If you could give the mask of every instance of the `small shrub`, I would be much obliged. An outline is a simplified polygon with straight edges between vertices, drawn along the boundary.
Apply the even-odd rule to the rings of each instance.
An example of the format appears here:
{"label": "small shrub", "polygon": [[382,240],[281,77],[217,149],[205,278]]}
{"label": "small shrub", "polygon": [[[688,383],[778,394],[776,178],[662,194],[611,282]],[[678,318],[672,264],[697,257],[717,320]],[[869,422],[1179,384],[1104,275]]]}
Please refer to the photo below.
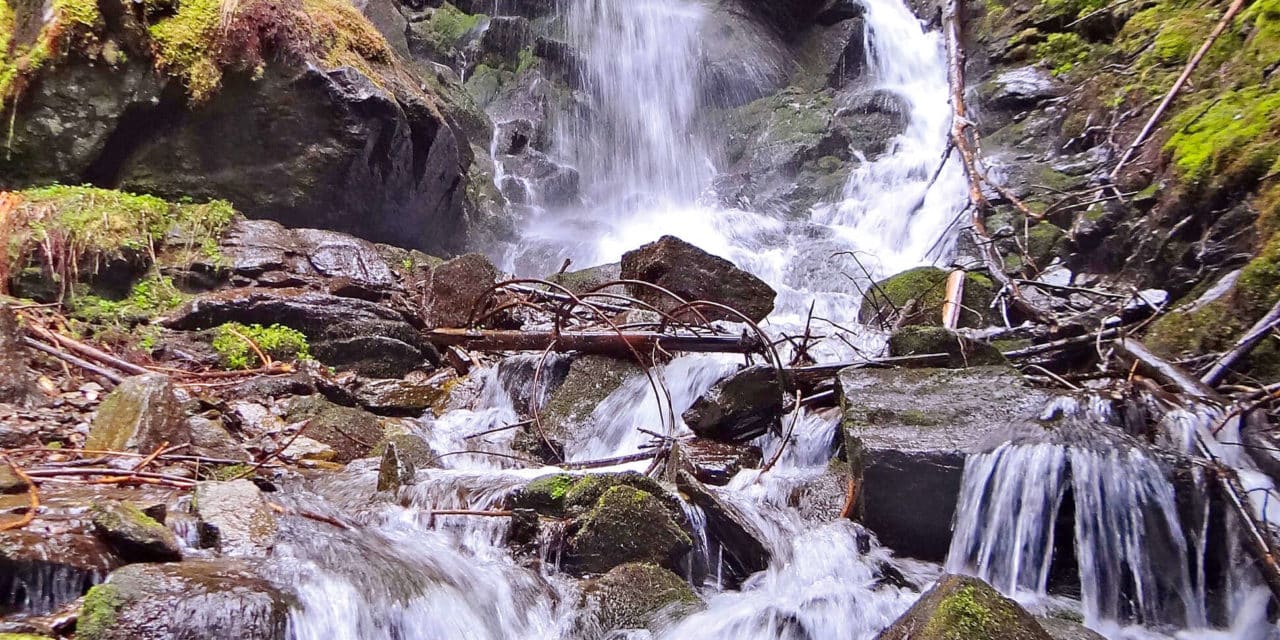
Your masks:
{"label": "small shrub", "polygon": [[310,360],[309,344],[305,335],[294,329],[277,324],[266,327],[256,324],[247,326],[239,323],[227,323],[217,327],[212,343],[213,347],[220,357],[223,366],[229,369],[249,369],[263,364],[253,346],[255,346],[273,360]]}

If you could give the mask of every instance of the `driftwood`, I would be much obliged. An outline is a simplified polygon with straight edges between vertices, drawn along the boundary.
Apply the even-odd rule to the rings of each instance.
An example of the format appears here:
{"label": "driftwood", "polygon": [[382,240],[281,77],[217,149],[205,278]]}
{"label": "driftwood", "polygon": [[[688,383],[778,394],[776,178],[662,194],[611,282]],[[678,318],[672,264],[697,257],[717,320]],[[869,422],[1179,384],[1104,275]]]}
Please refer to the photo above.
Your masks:
{"label": "driftwood", "polygon": [[953,331],[959,326],[961,307],[961,303],[964,293],[966,274],[964,270],[958,269],[952,271],[947,277],[944,303],[942,307],[942,326]]}
{"label": "driftwood", "polygon": [[1280,301],[1262,318],[1225,354],[1216,362],[1209,372],[1202,377],[1202,382],[1210,386],[1216,385],[1230,370],[1231,366],[1240,358],[1246,355],[1280,323]]}
{"label": "driftwood", "polygon": [[113,385],[117,385],[124,381],[124,377],[118,373],[104,368],[50,346],[24,335],[21,341],[29,347],[53,357],[78,367],[103,378]]}
{"label": "driftwood", "polygon": [[[1005,273],[1002,259],[985,226],[984,215],[992,208],[982,189],[984,175],[979,165],[974,124],[968,117],[965,101],[966,82],[964,69],[966,57],[963,44],[963,0],[951,0],[947,6],[944,19],[949,65],[949,83],[952,106],[954,111],[951,138],[960,156],[969,184],[971,224],[976,235],[978,248],[985,268],[1008,295],[1013,307],[1025,316],[1043,324],[1056,324],[1052,315],[1033,304],[1024,297],[1017,283]],[[997,186],[997,191],[1009,199],[1013,196]]]}
{"label": "driftwood", "polygon": [[1110,175],[1110,179],[1114,183],[1122,170],[1136,152],[1146,141],[1165,112],[1175,99],[1194,71],[1220,35],[1226,30],[1230,23],[1246,3],[1246,0],[1234,0],[1226,12],[1197,52],[1192,56],[1176,81],[1132,143],[1128,146]]}
{"label": "driftwood", "polygon": [[630,356],[637,352],[642,354],[651,353],[656,349],[668,352],[729,353],[759,353],[763,347],[759,339],[747,335],[737,336],[671,334],[651,332],[570,331],[558,333],[551,331],[474,330],[460,329],[435,329],[426,336],[432,343],[442,346],[460,346],[477,351],[534,351],[577,352],[605,355]]}

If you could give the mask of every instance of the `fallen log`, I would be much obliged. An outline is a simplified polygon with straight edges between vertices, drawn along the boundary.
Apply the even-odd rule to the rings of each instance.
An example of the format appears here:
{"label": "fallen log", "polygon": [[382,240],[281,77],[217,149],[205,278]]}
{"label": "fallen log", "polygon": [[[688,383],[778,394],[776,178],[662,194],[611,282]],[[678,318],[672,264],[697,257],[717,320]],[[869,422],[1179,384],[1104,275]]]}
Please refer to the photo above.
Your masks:
{"label": "fallen log", "polygon": [[427,339],[438,346],[457,346],[476,351],[537,351],[574,352],[629,357],[636,353],[647,354],[657,350],[670,352],[721,353],[758,353],[764,349],[759,339],[748,335],[737,336],[672,334],[649,332],[616,332],[608,331],[588,332],[572,331],[568,332],[493,330],[437,329],[427,333]]}
{"label": "fallen log", "polygon": [[1120,352],[1135,361],[1153,377],[1161,383],[1174,387],[1183,394],[1202,398],[1224,405],[1228,403],[1223,396],[1197,378],[1181,368],[1155,355],[1144,345],[1135,339],[1121,337],[1114,342]]}

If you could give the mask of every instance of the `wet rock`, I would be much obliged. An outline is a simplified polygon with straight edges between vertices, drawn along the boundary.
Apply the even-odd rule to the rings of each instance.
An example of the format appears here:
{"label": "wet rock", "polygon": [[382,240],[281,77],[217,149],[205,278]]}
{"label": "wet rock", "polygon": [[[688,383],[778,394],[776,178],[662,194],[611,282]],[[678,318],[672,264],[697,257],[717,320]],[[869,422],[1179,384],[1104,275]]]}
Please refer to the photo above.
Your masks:
{"label": "wet rock", "polygon": [[547,155],[527,148],[521,155],[504,157],[501,161],[507,173],[524,178],[534,202],[547,207],[563,207],[577,204],[580,200],[580,174],[576,169],[553,161]]}
{"label": "wet rock", "polygon": [[190,454],[212,458],[246,461],[251,458],[244,447],[229,433],[220,419],[213,419],[202,416],[192,416],[186,420],[186,428],[190,435],[191,443]]}
{"label": "wet rock", "polygon": [[[653,283],[670,291],[687,301],[704,300],[727,305],[738,310],[753,321],[760,321],[772,311],[776,294],[766,283],[722,258],[710,254],[674,236],[665,236],[655,242],[624,254],[621,265],[622,278]],[[680,305],[677,301],[648,287],[629,286],[632,296],[665,311],[671,311]],[[701,308],[700,312],[709,319],[741,321],[734,315],[712,308]],[[681,318],[694,318],[693,314],[686,312],[681,314]]]}
{"label": "wet rock", "polygon": [[105,502],[94,505],[91,512],[95,533],[110,545],[125,560],[131,562],[163,562],[180,560],[182,555],[179,543],[175,535],[166,527],[130,502]]}
{"label": "wet rock", "polygon": [[34,405],[39,399],[34,378],[31,373],[26,360],[26,350],[22,343],[22,332],[17,322],[17,317],[7,305],[0,305],[0,403],[7,403],[22,406]]}
{"label": "wet rock", "polygon": [[337,452],[327,444],[304,436],[298,436],[281,452],[281,456],[289,460],[300,461],[310,461],[331,462],[337,456]]}
{"label": "wet rock", "polygon": [[285,420],[291,423],[307,422],[305,436],[331,447],[335,453],[334,462],[345,463],[369,455],[374,446],[382,439],[384,432],[382,421],[375,415],[359,409],[337,405],[318,395],[293,398],[286,402],[284,413]]}
{"label": "wet rock", "polygon": [[1051,640],[1051,638],[1029,613],[1015,602],[1001,595],[989,585],[977,579],[964,576],[948,575],[943,577],[901,617],[877,636],[877,640],[950,640],[958,638],[969,640]]}
{"label": "wet rock", "polygon": [[551,394],[542,412],[544,426],[549,436],[562,440],[571,440],[576,437],[582,437],[589,432],[592,414],[599,405],[629,378],[642,372],[641,368],[632,362],[603,356],[590,355],[574,358],[563,381]]}
{"label": "wet rock", "polygon": [[468,254],[443,263],[433,269],[430,277],[427,313],[430,325],[434,327],[467,327],[476,304],[496,283],[498,275],[496,267],[485,257],[479,254]]}
{"label": "wet rock", "polygon": [[679,619],[700,608],[702,603],[684,579],[669,571],[653,564],[629,563],[614,568],[601,577],[586,581],[582,587],[581,606],[588,609],[593,619],[585,625],[589,630],[585,637],[599,637],[611,631],[626,629],[643,629],[657,622]]}
{"label": "wet rock", "polygon": [[27,493],[29,484],[16,474],[6,465],[0,468],[0,494],[12,494]]}
{"label": "wet rock", "polygon": [[889,342],[891,356],[914,356],[934,354],[942,354],[942,357],[927,363],[936,366],[944,366],[952,368],[1007,364],[1006,360],[999,350],[991,344],[966,338],[942,327],[922,326],[910,326],[899,330],[892,335]]}
{"label": "wet rock", "polygon": [[729,444],[705,438],[695,438],[678,441],[672,448],[669,468],[679,471],[689,471],[698,481],[708,484],[722,486],[727,484],[741,469],[758,467],[762,459],[762,451],[757,447],[753,446]]}
{"label": "wet rock", "polygon": [[416,471],[412,462],[401,456],[394,442],[389,442],[384,446],[380,464],[377,485],[377,490],[396,492],[401,486],[412,484]]}
{"label": "wet rock", "polygon": [[1055,640],[1106,640],[1105,637],[1077,622],[1050,617],[1038,618],[1039,623],[1046,633]]}
{"label": "wet rock", "polygon": [[[887,323],[901,326],[914,325],[940,325],[948,272],[934,267],[918,267],[881,280],[871,287],[859,310],[859,321],[865,324]],[[961,302],[960,327],[980,327],[992,324],[996,318],[990,306],[995,294],[993,283],[986,276],[967,272]]]}
{"label": "wet rock", "polygon": [[543,476],[532,481],[512,496],[511,505],[513,509],[532,509],[552,515],[579,514],[594,507],[599,500],[607,491],[616,487],[624,487],[638,490],[657,498],[679,525],[684,528],[686,521],[681,502],[656,481],[640,473],[632,472],[586,474],[581,476],[565,473]]}
{"label": "wet rock", "polygon": [[103,400],[95,416],[85,447],[99,450],[152,452],[165,442],[169,446],[190,445],[191,439],[182,405],[176,395],[172,381],[168,376],[157,374],[147,374],[128,378]]}
{"label": "wet rock", "polygon": [[253,566],[242,561],[225,560],[194,560],[180,563],[130,565],[112,573],[107,582],[92,589],[86,597],[80,613],[76,636],[82,640],[169,640],[189,638],[237,640],[284,640],[289,609],[294,604],[292,598],[264,578]]}
{"label": "wet rock", "polygon": [[397,455],[404,465],[411,465],[417,469],[437,467],[438,453],[431,448],[427,439],[421,432],[421,423],[404,419],[384,420],[384,438],[372,451],[372,455],[383,456],[388,446],[394,445],[397,450]]}
{"label": "wet rock", "polygon": [[693,432],[702,437],[732,443],[745,443],[771,430],[777,431],[784,404],[782,384],[775,369],[761,364],[741,370],[716,383],[711,389],[695,400],[689,409],[681,417]]}
{"label": "wet rock", "polygon": [[1064,88],[1050,73],[1047,69],[1037,65],[1032,65],[1005,71],[1000,73],[979,90],[984,104],[995,109],[1013,111],[1031,108],[1044,101],[1061,96],[1064,92]]}
{"label": "wet rock", "polygon": [[964,369],[900,369],[890,370],[846,369],[838,375],[846,456],[863,473],[859,494],[861,521],[878,535],[882,543],[903,555],[939,562],[945,557],[950,543],[952,517],[958,495],[966,453],[975,452],[994,436],[1007,432],[1010,426],[1038,413],[1050,397],[1046,392],[1029,387],[1017,372],[1005,367],[987,366]]}
{"label": "wet rock", "polygon": [[686,472],[681,472],[677,480],[677,486],[690,502],[703,510],[706,518],[706,532],[708,540],[708,554],[713,565],[709,569],[710,573],[722,576],[726,587],[733,588],[749,576],[767,568],[772,558],[772,553],[765,543],[765,535],[752,524],[750,520],[729,503],[724,501]]}
{"label": "wet rock", "polygon": [[434,351],[411,322],[398,311],[373,302],[298,288],[267,289],[250,287],[224,290],[197,296],[164,319],[163,324],[173,329],[190,330],[210,329],[228,322],[263,325],[280,324],[300,331],[307,336],[313,355],[323,363],[373,377],[394,378],[403,376],[434,355]]}
{"label": "wet rock", "polygon": [[447,387],[454,378],[449,376],[437,376],[423,381],[415,381],[404,379],[359,379],[352,390],[355,400],[363,407],[373,412],[398,415],[419,415],[442,401],[447,393]]}
{"label": "wet rock", "polygon": [[618,565],[633,562],[645,562],[675,570],[692,547],[692,540],[674,521],[662,503],[650,493],[626,486],[615,486],[605,491],[584,518],[578,531],[569,541],[569,550],[565,562],[581,573],[603,573]]}
{"label": "wet rock", "polygon": [[548,276],[548,280],[564,287],[574,293],[579,294],[596,289],[601,285],[621,278],[621,263],[612,263],[579,270],[559,273]]}
{"label": "wet rock", "polygon": [[203,482],[197,485],[192,502],[193,508],[200,522],[202,544],[229,556],[264,557],[274,543],[277,531],[276,519],[260,489],[250,480],[240,479],[223,482]]}

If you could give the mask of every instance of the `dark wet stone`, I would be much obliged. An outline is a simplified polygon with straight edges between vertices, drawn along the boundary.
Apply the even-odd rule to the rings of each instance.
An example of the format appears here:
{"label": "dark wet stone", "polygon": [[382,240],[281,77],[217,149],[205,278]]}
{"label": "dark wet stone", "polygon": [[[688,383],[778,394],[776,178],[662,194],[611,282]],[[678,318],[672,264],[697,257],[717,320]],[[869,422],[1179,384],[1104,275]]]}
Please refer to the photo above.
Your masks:
{"label": "dark wet stone", "polygon": [[1027,109],[1035,106],[1041,102],[1063,95],[1064,87],[1052,76],[1048,70],[1040,66],[1032,65],[1002,72],[984,86],[980,91],[985,104],[992,108],[1011,111]]}
{"label": "dark wet stone", "polygon": [[182,405],[176,395],[172,381],[168,376],[157,374],[147,374],[128,378],[104,398],[94,418],[85,448],[98,450],[152,452],[165,442],[169,446],[190,445],[191,437]]}
{"label": "dark wet stone", "polygon": [[741,469],[758,467],[762,460],[762,451],[756,446],[731,444],[705,438],[694,438],[679,441],[673,446],[669,465],[672,469],[691,472],[698,481],[708,484],[722,486],[727,484]]}
{"label": "dark wet stone", "polygon": [[933,359],[926,363],[906,363],[906,366],[944,366],[952,368],[961,368],[973,366],[1000,365],[1008,363],[998,348],[988,343],[968,339],[942,327],[922,326],[909,326],[896,331],[891,337],[889,343],[891,356],[915,356],[941,354],[940,358]]}
{"label": "dark wet stone", "polygon": [[[764,534],[755,527],[749,519],[730,504],[722,500],[711,490],[704,486],[686,472],[680,472],[677,481],[677,486],[690,502],[703,510],[706,518],[706,531],[708,539],[708,552],[712,565],[709,569],[709,573],[722,576],[726,587],[733,588],[750,575],[767,568],[773,555],[766,545]],[[715,566],[716,561],[723,563],[720,568]]]}
{"label": "dark wet stone", "polygon": [[943,577],[902,616],[877,636],[877,640],[950,640],[961,638],[968,640],[1051,640],[1051,638],[1029,613],[1015,602],[1001,595],[989,585],[975,578],[964,576],[948,575]]}
{"label": "dark wet stone", "polygon": [[[660,240],[624,254],[621,266],[621,274],[624,279],[638,280],[652,283],[664,288],[687,301],[704,300],[730,306],[754,321],[760,321],[773,310],[776,293],[763,281],[726,260],[708,253],[687,242],[673,236],[664,236]],[[670,311],[681,305],[673,299],[650,288],[632,285],[629,289],[632,296],[660,309]],[[700,312],[707,318],[740,321],[735,315],[713,308],[700,308]],[[686,319],[695,317],[692,313],[686,312],[680,315]]]}
{"label": "dark wet stone", "polygon": [[360,405],[372,411],[383,413],[420,415],[426,410],[441,402],[447,394],[448,387],[453,377],[438,377],[419,382],[402,379],[359,379],[352,390],[353,397]]}
{"label": "dark wet stone", "polygon": [[107,582],[92,589],[85,599],[77,628],[77,639],[86,640],[283,640],[286,634],[288,611],[294,603],[291,597],[261,576],[252,564],[237,560],[219,559],[215,560],[193,560],[180,563],[130,565],[113,572]]}
{"label": "dark wet stone", "polygon": [[95,533],[110,545],[125,560],[131,562],[160,562],[181,560],[182,555],[179,543],[175,535],[163,524],[129,502],[99,502],[91,510]]}
{"label": "dark wet stone", "polygon": [[251,458],[241,443],[232,436],[227,430],[220,419],[214,419],[202,416],[194,416],[186,419],[186,425],[191,441],[190,454],[210,458],[246,461]]}
{"label": "dark wet stone", "polygon": [[541,414],[546,432],[550,437],[563,441],[570,441],[587,437],[591,429],[593,411],[630,377],[643,371],[639,366],[629,361],[602,356],[587,355],[578,357],[573,360],[562,382],[551,394]]}
{"label": "dark wet stone", "polygon": [[718,382],[695,401],[682,417],[691,430],[701,437],[733,443],[745,443],[771,430],[777,431],[784,404],[782,385],[776,370],[765,365],[756,365],[742,370]]}
{"label": "dark wet stone", "polygon": [[319,395],[292,398],[285,403],[284,419],[292,423],[307,421],[305,435],[333,448],[336,453],[335,462],[344,463],[369,455],[375,445],[382,440],[384,433],[383,422],[379,417],[361,409],[338,405]]}
{"label": "dark wet stone", "polygon": [[1106,640],[1105,637],[1077,622],[1050,617],[1048,618],[1038,618],[1039,625],[1055,640]]}
{"label": "dark wet stone", "polygon": [[395,443],[391,441],[384,444],[379,470],[377,486],[377,491],[387,491],[396,492],[402,486],[412,483],[416,471],[413,463],[406,458],[401,456]]}
{"label": "dark wet stone", "polygon": [[277,531],[276,518],[261,491],[252,481],[245,479],[223,482],[203,482],[197,485],[192,502],[196,514],[200,522],[202,543],[228,556],[264,557],[274,543]]}
{"label": "dark wet stone", "polygon": [[228,322],[264,325],[279,324],[291,327],[305,334],[310,342],[312,354],[323,363],[374,377],[401,377],[421,364],[434,352],[414,325],[401,313],[389,307],[368,301],[298,288],[269,289],[255,288],[236,288],[200,295],[171,314],[162,323],[171,328],[185,330],[209,329]]}
{"label": "dark wet stone", "polygon": [[1005,367],[988,366],[965,369],[846,369],[839,374],[838,383],[843,413],[846,458],[852,457],[856,468],[861,467],[863,476],[859,490],[861,521],[877,534],[882,542],[902,555],[941,562],[950,545],[952,519],[959,491],[966,454],[979,451],[995,435],[1007,433],[1011,426],[1037,414],[1050,397],[1048,393],[1030,387],[1017,372]]}

